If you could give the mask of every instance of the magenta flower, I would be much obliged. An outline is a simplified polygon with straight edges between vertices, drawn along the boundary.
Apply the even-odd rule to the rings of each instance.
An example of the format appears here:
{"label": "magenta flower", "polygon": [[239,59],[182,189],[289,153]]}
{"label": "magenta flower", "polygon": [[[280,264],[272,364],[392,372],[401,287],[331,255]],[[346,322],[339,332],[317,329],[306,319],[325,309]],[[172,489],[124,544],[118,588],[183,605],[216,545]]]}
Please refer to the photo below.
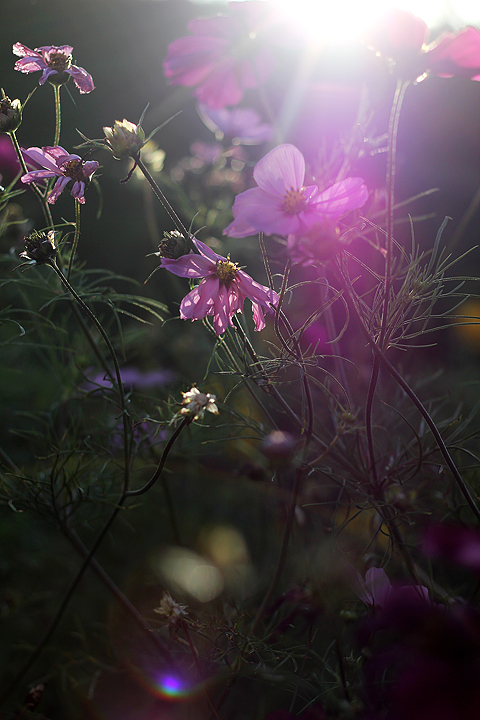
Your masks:
{"label": "magenta flower", "polygon": [[26,184],[49,178],[59,177],[47,200],[49,204],[54,204],[58,197],[69,182],[73,180],[71,195],[83,205],[85,201],[84,196],[85,188],[92,176],[99,166],[98,161],[85,161],[77,155],[68,153],[60,146],[42,148],[32,147],[22,151],[24,158],[40,165],[45,169],[31,171],[21,177],[21,181]]}
{"label": "magenta flower", "polygon": [[262,123],[260,117],[256,111],[250,108],[235,108],[231,110],[226,108],[212,109],[205,105],[200,104],[197,108],[199,114],[205,125],[221,139],[225,136],[233,140],[234,144],[249,145],[254,145],[267,142],[272,138],[273,132],[272,124]]}
{"label": "magenta flower", "polygon": [[95,89],[92,77],[84,69],[72,64],[72,57],[73,47],[68,45],[60,46],[43,46],[32,50],[18,42],[13,45],[13,53],[21,58],[15,64],[14,69],[24,73],[31,73],[37,71],[43,71],[38,84],[42,85],[48,80],[53,84],[63,84],[68,81],[68,76],[72,77],[75,84],[81,94],[86,94]]}
{"label": "magenta flower", "polygon": [[446,525],[431,526],[427,531],[423,541],[422,550],[425,555],[431,557],[439,557],[449,561],[457,565],[461,565],[477,573],[480,573],[480,530],[457,525]]}
{"label": "magenta flower", "polygon": [[261,231],[267,234],[275,234],[301,236],[314,225],[336,220],[346,212],[363,206],[369,194],[362,178],[349,178],[335,184],[321,193],[316,185],[304,187],[305,175],[305,161],[301,152],[292,144],[284,144],[273,149],[254,167],[253,175],[258,187],[245,191],[236,197],[232,210],[234,221],[224,230],[224,234],[235,237],[245,237]]}
{"label": "magenta flower", "polygon": [[382,568],[371,567],[365,574],[365,580],[358,572],[356,575],[357,587],[355,591],[359,598],[366,604],[370,606],[384,608],[393,589],[390,581]]}
{"label": "magenta flower", "polygon": [[262,307],[268,312],[272,312],[273,308],[278,302],[278,296],[275,291],[258,283],[229,259],[217,254],[202,242],[192,238],[200,254],[191,253],[177,259],[161,258],[161,266],[177,276],[191,278],[203,278],[199,285],[186,295],[180,306],[180,317],[184,320],[196,320],[204,318],[208,315],[213,315],[215,332],[220,336],[231,325],[234,313],[243,311],[244,299],[249,298],[252,304],[255,329],[260,332],[265,326]]}
{"label": "magenta flower", "polygon": [[369,32],[365,42],[377,52],[393,61],[400,76],[406,80],[420,80],[430,75],[445,77],[464,77],[480,81],[480,31],[473,27],[466,27],[454,33],[446,33],[429,45],[424,44],[428,28],[424,21],[408,12],[392,8]]}
{"label": "magenta flower", "polygon": [[215,109],[237,104],[242,100],[244,92],[247,88],[256,88],[265,81],[273,68],[273,57],[264,36],[271,34],[273,13],[268,3],[257,0],[250,0],[250,2],[229,2],[230,16],[219,15],[211,18],[198,18],[191,21],[188,28],[192,35],[180,38],[169,45],[167,56],[164,62],[164,74],[170,84],[194,88],[193,95],[199,101]]}

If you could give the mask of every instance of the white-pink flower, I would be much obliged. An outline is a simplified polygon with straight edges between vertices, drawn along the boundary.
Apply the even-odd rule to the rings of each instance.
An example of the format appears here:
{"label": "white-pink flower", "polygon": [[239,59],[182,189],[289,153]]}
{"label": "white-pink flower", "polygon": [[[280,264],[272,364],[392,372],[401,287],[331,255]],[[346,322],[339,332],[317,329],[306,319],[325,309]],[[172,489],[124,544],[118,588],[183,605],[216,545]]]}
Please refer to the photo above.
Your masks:
{"label": "white-pink flower", "polygon": [[178,276],[194,279],[204,278],[182,301],[180,307],[180,317],[184,320],[196,320],[212,316],[216,334],[220,336],[231,325],[234,314],[243,311],[243,305],[246,298],[251,299],[255,328],[258,332],[266,326],[262,308],[267,312],[272,312],[278,301],[278,296],[275,291],[258,283],[229,259],[219,255],[199,240],[192,239],[200,254],[190,253],[177,259],[161,258],[161,266]]}
{"label": "white-pink flower", "polygon": [[71,194],[81,205],[85,203],[84,194],[86,185],[99,166],[98,161],[85,161],[79,156],[75,154],[70,154],[60,146],[48,146],[43,148],[33,147],[21,151],[27,161],[32,161],[37,164],[43,166],[44,170],[33,170],[22,176],[21,181],[26,184],[49,178],[59,177],[47,200],[49,204],[54,204],[58,197],[69,182],[73,181]]}
{"label": "white-pink flower", "polygon": [[362,207],[368,198],[368,191],[362,178],[348,178],[335,184],[320,193],[317,185],[305,186],[305,160],[301,152],[292,144],[282,144],[271,151],[254,167],[253,176],[258,187],[245,191],[236,197],[232,210],[234,221],[224,230],[224,234],[234,237],[245,237],[261,231],[267,234],[293,235],[297,237],[303,235],[314,225],[338,219],[342,215],[351,210]]}
{"label": "white-pink flower", "polygon": [[21,58],[15,64],[14,69],[24,73],[30,73],[38,71],[43,71],[38,84],[42,85],[48,80],[53,84],[65,84],[71,75],[76,86],[82,94],[90,93],[95,87],[91,75],[82,68],[72,64],[72,57],[73,47],[68,45],[60,46],[43,46],[32,50],[19,42],[13,44],[13,53]]}

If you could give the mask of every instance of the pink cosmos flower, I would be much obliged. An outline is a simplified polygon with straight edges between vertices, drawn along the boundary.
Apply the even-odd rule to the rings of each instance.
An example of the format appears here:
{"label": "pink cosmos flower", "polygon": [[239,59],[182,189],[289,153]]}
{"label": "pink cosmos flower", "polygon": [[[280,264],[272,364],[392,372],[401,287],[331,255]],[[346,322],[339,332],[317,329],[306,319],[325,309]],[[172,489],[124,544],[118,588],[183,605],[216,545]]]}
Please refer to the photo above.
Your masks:
{"label": "pink cosmos flower", "polygon": [[273,134],[273,125],[266,123],[262,123],[259,114],[254,110],[250,108],[235,108],[231,110],[226,108],[214,109],[200,103],[197,108],[199,114],[205,125],[221,139],[224,136],[231,138],[234,144],[249,145],[261,144],[270,140]]}
{"label": "pink cosmos flower", "polygon": [[251,299],[255,329],[260,332],[265,326],[262,307],[269,313],[278,302],[278,295],[272,290],[258,283],[229,259],[219,255],[199,240],[192,238],[200,254],[191,253],[177,259],[161,258],[161,266],[177,276],[191,278],[203,278],[199,285],[192,290],[182,301],[180,307],[180,317],[184,320],[196,320],[204,318],[208,315],[213,315],[215,332],[220,336],[231,325],[234,313],[242,312],[245,298]]}
{"label": "pink cosmos flower", "polygon": [[95,89],[92,77],[84,69],[72,64],[72,57],[73,47],[68,45],[60,46],[43,46],[32,50],[18,42],[13,45],[13,53],[21,58],[15,64],[14,69],[24,73],[29,73],[42,70],[42,75],[38,83],[42,85],[48,80],[53,84],[64,84],[68,79],[65,75],[72,77],[81,94],[86,94]]}
{"label": "pink cosmos flower", "polygon": [[428,590],[426,587],[418,585],[411,585],[393,586],[382,568],[371,567],[365,574],[365,579],[358,573],[356,573],[356,586],[355,591],[358,596],[365,604],[385,610],[391,607],[400,606],[405,603],[431,603]]}
{"label": "pink cosmos flower", "polygon": [[304,187],[305,175],[305,161],[301,152],[290,143],[275,147],[254,168],[253,175],[258,187],[245,191],[236,197],[232,210],[234,221],[224,230],[224,234],[234,237],[245,237],[262,231],[268,234],[275,234],[300,236],[306,233],[314,225],[336,220],[346,212],[363,206],[367,200],[368,192],[363,180],[359,178],[349,178],[337,183],[320,193],[316,185]]}
{"label": "pink cosmos flower", "polygon": [[368,45],[385,57],[393,60],[400,76],[404,79],[420,80],[430,75],[445,77],[466,77],[480,82],[480,31],[473,27],[465,27],[455,33],[446,33],[429,45],[424,44],[428,28],[424,21],[408,12],[396,9],[392,9],[372,28],[365,39]]}
{"label": "pink cosmos flower", "polygon": [[180,38],[169,45],[167,56],[164,62],[164,74],[170,84],[195,88],[193,94],[196,99],[212,108],[221,108],[225,106],[239,104],[246,88],[256,88],[265,81],[273,68],[273,57],[267,43],[262,39],[262,35],[270,34],[273,12],[268,3],[258,0],[251,0],[247,2],[229,2],[230,16],[219,15],[211,18],[198,18],[191,21],[187,27],[192,35]]}
{"label": "pink cosmos flower", "polygon": [[26,184],[49,178],[59,177],[47,200],[49,204],[54,204],[58,197],[69,182],[73,180],[71,194],[81,205],[85,203],[84,194],[86,185],[99,166],[98,161],[85,161],[77,155],[68,153],[60,146],[51,147],[47,146],[42,148],[32,147],[22,151],[24,158],[41,166],[46,169],[31,171],[21,177],[21,181]]}

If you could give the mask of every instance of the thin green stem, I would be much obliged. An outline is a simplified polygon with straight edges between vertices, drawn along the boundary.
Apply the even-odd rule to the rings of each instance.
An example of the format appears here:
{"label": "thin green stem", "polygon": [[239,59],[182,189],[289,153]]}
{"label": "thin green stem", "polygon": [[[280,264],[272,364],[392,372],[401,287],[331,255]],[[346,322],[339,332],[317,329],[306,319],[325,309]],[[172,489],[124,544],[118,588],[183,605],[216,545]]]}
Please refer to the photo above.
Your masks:
{"label": "thin green stem", "polygon": [[60,89],[60,85],[53,84],[55,103],[55,133],[53,146],[58,146],[60,142],[61,124],[61,112]]}
{"label": "thin green stem", "polygon": [[[53,230],[54,228],[53,220],[49,206],[45,196],[40,190],[34,182],[30,183],[30,184],[41,205],[44,215],[47,227]],[[13,131],[9,133],[18,159],[23,172],[25,175],[29,172],[22,154],[15,132]]]}
{"label": "thin green stem", "polygon": [[137,161],[137,165],[150,185],[153,191],[174,224],[176,228],[184,237],[191,250],[198,254],[198,250],[192,240],[189,233],[173,208],[156,182],[142,161],[139,156]]}
{"label": "thin green stem", "polygon": [[69,261],[67,276],[67,280],[70,280],[72,268],[78,244],[80,235],[80,209],[81,205],[77,199],[75,199],[75,231]]}
{"label": "thin green stem", "polygon": [[62,283],[78,304],[88,316],[97,328],[108,348],[115,371],[117,390],[119,394],[122,413],[124,434],[124,450],[125,460],[123,492],[127,492],[129,486],[130,472],[130,429],[129,416],[127,411],[124,390],[118,360],[112,344],[106,332],[98,319],[92,311],[80,297],[57,265],[53,259],[50,263],[60,279]]}

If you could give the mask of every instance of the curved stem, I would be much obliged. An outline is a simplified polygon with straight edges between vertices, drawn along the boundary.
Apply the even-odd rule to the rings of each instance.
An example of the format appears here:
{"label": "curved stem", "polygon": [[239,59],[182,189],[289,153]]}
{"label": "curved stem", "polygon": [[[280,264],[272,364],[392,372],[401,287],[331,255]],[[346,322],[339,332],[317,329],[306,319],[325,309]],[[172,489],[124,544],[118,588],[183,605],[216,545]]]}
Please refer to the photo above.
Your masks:
{"label": "curved stem", "polygon": [[124,449],[125,461],[123,491],[124,493],[128,491],[130,474],[130,455],[129,448],[130,444],[129,439],[130,435],[128,414],[127,410],[123,385],[117,357],[114,348],[108,336],[103,327],[95,315],[76,292],[68,280],[59,268],[54,260],[49,263],[60,279],[62,283],[68,291],[92,321],[98,330],[107,346],[114,366],[115,372],[117,389],[119,394],[122,413],[124,432]]}
{"label": "curved stem", "polygon": [[67,276],[67,280],[69,281],[78,244],[80,235],[80,204],[76,198],[75,200],[75,231],[69,261]]}

